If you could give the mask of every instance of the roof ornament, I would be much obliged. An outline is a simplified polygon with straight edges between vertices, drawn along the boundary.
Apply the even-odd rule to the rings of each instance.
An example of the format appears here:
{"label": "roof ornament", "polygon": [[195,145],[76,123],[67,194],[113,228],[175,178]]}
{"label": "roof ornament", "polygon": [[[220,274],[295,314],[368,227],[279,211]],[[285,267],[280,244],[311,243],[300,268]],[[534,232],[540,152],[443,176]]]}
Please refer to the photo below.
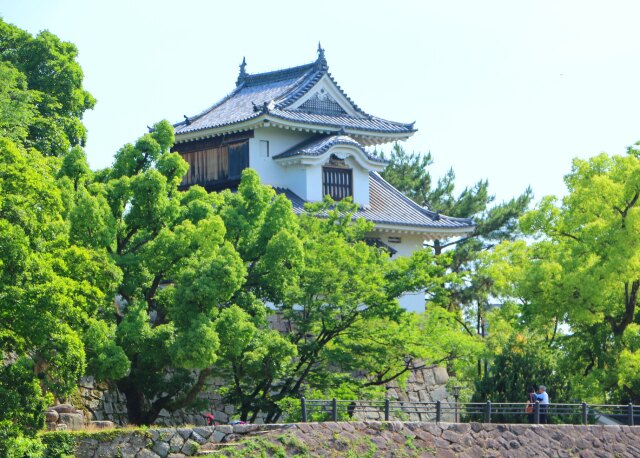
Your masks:
{"label": "roof ornament", "polygon": [[261,108],[261,112],[264,113],[268,113],[270,111],[269,108],[269,104],[266,100],[263,104],[263,106]]}
{"label": "roof ornament", "polygon": [[185,120],[186,124],[186,125],[190,125],[191,123],[191,121],[188,116],[184,115],[183,116]]}
{"label": "roof ornament", "polygon": [[238,78],[236,82],[237,86],[241,84],[248,75],[246,71],[246,59],[243,55],[243,60],[241,64],[239,66],[240,70]]}
{"label": "roof ornament", "polygon": [[339,135],[346,135],[346,131],[344,126],[341,126],[340,130],[338,132]]}
{"label": "roof ornament", "polygon": [[318,57],[316,61],[316,66],[321,70],[327,70],[328,68],[328,64],[325,57],[325,52],[321,45],[320,40],[318,43],[318,47],[317,51],[318,53]]}

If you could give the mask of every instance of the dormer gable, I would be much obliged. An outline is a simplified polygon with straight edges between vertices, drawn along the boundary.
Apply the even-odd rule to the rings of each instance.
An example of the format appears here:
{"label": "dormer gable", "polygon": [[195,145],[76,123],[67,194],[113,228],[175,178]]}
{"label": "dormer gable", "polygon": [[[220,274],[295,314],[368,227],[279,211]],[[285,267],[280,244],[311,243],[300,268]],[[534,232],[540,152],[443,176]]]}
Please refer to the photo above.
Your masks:
{"label": "dormer gable", "polygon": [[324,74],[318,82],[304,95],[290,105],[279,104],[279,107],[288,111],[298,111],[322,115],[345,116],[367,120],[368,116],[352,103],[340,89],[329,74]]}

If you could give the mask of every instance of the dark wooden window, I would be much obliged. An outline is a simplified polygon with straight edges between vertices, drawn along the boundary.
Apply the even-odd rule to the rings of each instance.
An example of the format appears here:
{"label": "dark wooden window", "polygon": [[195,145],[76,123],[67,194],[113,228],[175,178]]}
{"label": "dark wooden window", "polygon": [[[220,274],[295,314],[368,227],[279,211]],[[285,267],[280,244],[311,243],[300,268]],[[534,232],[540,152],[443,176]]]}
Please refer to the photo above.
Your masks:
{"label": "dark wooden window", "polygon": [[221,189],[234,186],[239,182],[243,170],[249,166],[249,141],[239,142],[216,146],[209,146],[197,151],[181,152],[183,159],[189,163],[189,169],[182,181],[181,186],[186,187],[196,184],[201,185],[208,189]]}
{"label": "dark wooden window", "polygon": [[323,167],[323,195],[328,195],[335,200],[338,201],[353,195],[353,189],[352,170],[350,169],[331,167]]}

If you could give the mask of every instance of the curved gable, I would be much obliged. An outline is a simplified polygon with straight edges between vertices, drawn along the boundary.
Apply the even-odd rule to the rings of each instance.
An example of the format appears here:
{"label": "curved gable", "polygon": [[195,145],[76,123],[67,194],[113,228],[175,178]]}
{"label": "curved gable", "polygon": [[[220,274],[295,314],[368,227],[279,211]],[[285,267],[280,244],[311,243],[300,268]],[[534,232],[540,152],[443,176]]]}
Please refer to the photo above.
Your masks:
{"label": "curved gable", "polygon": [[384,169],[387,163],[386,160],[369,155],[361,144],[346,135],[332,136],[317,138],[307,141],[273,157],[279,163],[285,166],[297,164],[308,165],[320,165],[328,161],[331,156],[333,155],[340,159],[352,158],[359,166],[368,171],[380,171]]}

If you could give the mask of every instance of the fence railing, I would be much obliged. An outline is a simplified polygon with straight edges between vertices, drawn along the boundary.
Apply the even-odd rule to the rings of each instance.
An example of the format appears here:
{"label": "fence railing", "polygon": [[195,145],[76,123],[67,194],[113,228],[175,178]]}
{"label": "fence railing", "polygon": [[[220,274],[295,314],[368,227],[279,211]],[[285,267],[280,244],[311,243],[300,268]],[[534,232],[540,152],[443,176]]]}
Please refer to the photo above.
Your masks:
{"label": "fence railing", "polygon": [[565,404],[542,404],[538,402],[530,405],[526,402],[510,403],[494,403],[487,401],[482,403],[434,402],[422,402],[379,400],[310,400],[303,397],[300,401],[301,416],[302,422],[315,421],[343,421],[369,419],[389,421],[393,420],[432,421],[498,423],[534,423],[594,424],[604,417],[619,424],[634,425],[640,418],[635,419],[634,415],[640,416],[640,409],[634,410],[635,406],[630,403],[626,405],[600,405],[583,403]]}

